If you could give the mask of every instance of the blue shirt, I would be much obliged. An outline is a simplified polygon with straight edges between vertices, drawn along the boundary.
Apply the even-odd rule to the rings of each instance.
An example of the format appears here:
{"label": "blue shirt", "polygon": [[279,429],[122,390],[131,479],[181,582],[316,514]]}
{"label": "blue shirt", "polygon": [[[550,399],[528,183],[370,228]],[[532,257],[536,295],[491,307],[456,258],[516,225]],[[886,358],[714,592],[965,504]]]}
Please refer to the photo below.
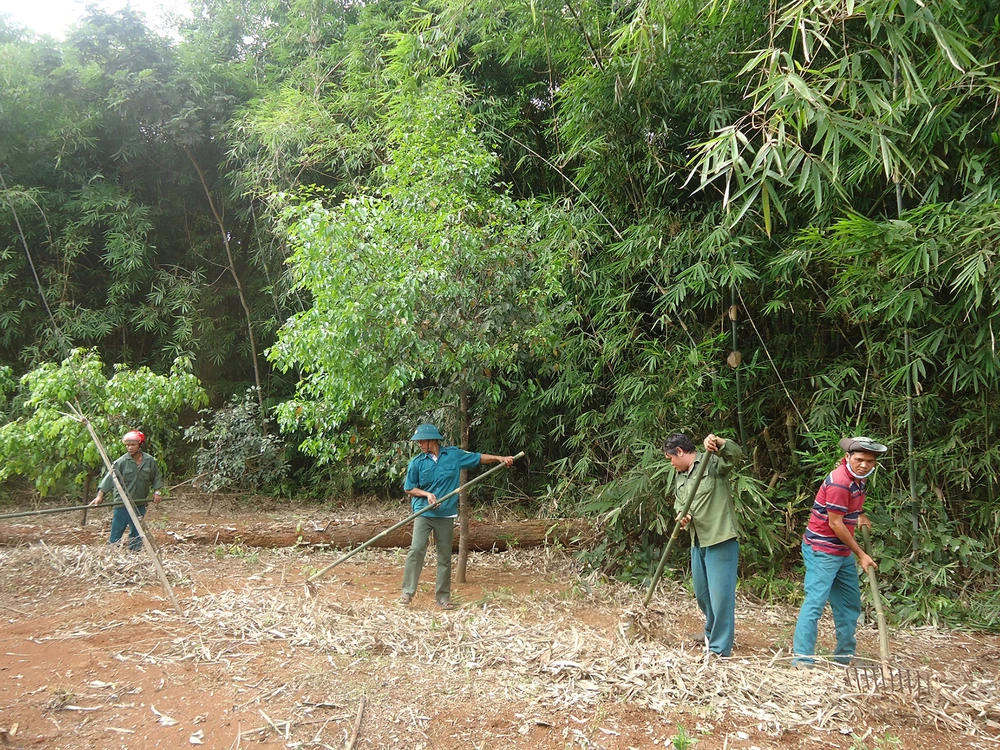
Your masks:
{"label": "blue shirt", "polygon": [[[430,453],[422,453],[411,460],[408,466],[404,487],[405,490],[420,489],[433,494],[440,499],[460,486],[460,470],[480,466],[482,453],[465,451],[453,446],[441,447],[436,462]],[[423,515],[430,517],[445,518],[454,517],[458,514],[459,498],[457,494]],[[420,496],[412,496],[411,501],[412,512],[417,512],[428,505],[427,498]]]}

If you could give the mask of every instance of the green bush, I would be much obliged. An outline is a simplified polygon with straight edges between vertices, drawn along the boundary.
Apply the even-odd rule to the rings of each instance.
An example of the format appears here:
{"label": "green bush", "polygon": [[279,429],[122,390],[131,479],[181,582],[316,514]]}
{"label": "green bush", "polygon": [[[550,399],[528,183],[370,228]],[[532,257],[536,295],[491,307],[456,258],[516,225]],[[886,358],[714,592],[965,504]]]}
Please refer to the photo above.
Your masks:
{"label": "green bush", "polygon": [[285,442],[277,435],[268,431],[268,420],[262,413],[253,388],[249,388],[242,397],[234,396],[227,407],[216,410],[202,410],[203,418],[185,431],[185,439],[198,445],[196,456],[199,484],[210,492],[226,489],[264,489],[279,485],[286,477],[288,470]]}

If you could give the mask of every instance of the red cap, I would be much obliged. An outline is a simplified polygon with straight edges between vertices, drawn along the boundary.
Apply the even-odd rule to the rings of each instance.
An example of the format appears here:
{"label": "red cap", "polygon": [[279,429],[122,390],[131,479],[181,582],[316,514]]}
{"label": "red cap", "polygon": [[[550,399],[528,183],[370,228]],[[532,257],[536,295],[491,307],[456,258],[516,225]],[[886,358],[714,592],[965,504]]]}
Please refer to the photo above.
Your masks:
{"label": "red cap", "polygon": [[145,435],[141,431],[133,430],[128,432],[123,436],[122,441],[124,443],[130,441],[138,441],[141,445],[141,443],[145,442]]}

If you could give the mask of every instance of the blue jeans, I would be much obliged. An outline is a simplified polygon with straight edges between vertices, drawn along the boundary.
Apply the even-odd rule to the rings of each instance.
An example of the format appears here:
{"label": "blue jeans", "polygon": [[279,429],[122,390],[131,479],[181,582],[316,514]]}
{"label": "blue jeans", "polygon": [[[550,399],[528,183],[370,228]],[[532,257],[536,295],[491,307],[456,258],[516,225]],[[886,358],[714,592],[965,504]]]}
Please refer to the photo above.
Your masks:
{"label": "blue jeans", "polygon": [[705,632],[710,651],[726,657],[730,657],[733,647],[735,624],[735,595],[737,583],[739,546],[738,539],[734,538],[705,548],[696,544],[691,549],[692,579],[697,602],[706,619]]}
{"label": "blue jeans", "polygon": [[[844,664],[848,664],[856,649],[856,625],[861,613],[861,596],[857,569],[854,553],[845,557],[814,551],[810,545],[802,543],[802,553],[806,570],[804,584],[805,598],[799,614],[794,635],[793,650],[797,657],[811,657],[815,652],[818,624],[826,604],[830,602],[836,633],[835,661]],[[796,658],[794,663],[805,664],[814,663],[812,658]]]}
{"label": "blue jeans", "polygon": [[[119,542],[123,536],[126,528],[130,529],[130,534],[128,546],[130,550],[136,552],[141,550],[142,544],[139,533],[124,506],[114,508],[113,512],[109,544],[115,544]],[[141,517],[145,515],[147,504],[135,505],[136,513]]]}
{"label": "blue jeans", "polygon": [[430,534],[433,530],[436,545],[437,567],[435,593],[438,602],[450,600],[452,553],[456,518],[440,518],[421,516],[414,520],[411,546],[405,562],[402,592],[411,595],[415,594],[420,574],[423,567]]}

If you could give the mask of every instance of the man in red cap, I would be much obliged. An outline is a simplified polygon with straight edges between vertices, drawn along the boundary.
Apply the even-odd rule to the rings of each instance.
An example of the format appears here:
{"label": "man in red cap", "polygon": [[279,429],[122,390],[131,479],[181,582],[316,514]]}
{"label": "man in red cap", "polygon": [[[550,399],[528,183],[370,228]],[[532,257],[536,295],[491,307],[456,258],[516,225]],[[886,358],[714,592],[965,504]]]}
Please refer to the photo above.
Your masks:
{"label": "man in red cap", "polygon": [[793,640],[794,666],[809,667],[813,662],[819,620],[828,601],[831,607],[836,632],[835,661],[846,665],[853,658],[856,647],[856,625],[861,612],[861,599],[856,560],[863,571],[877,563],[860,548],[854,537],[856,526],[872,526],[863,510],[866,494],[866,482],[876,468],[878,458],[888,451],[887,447],[867,437],[843,438],[839,444],[845,455],[837,467],[826,477],[815,498],[802,545],[802,552],[806,570],[804,584],[805,597],[798,618]]}
{"label": "man in red cap", "polygon": [[[146,438],[143,433],[137,430],[127,432],[122,439],[127,452],[113,462],[114,473],[133,503],[147,499],[151,487],[154,491],[153,502],[160,502],[163,483],[156,460],[150,455],[140,450]],[[109,544],[117,544],[124,534],[126,527],[130,529],[129,546],[130,551],[140,551],[142,544],[138,530],[124,506],[114,508]],[[101,481],[97,494],[90,505],[98,505],[108,493],[114,493],[115,501],[121,501],[110,472]],[[140,517],[144,516],[147,505],[143,504],[134,506]]]}

